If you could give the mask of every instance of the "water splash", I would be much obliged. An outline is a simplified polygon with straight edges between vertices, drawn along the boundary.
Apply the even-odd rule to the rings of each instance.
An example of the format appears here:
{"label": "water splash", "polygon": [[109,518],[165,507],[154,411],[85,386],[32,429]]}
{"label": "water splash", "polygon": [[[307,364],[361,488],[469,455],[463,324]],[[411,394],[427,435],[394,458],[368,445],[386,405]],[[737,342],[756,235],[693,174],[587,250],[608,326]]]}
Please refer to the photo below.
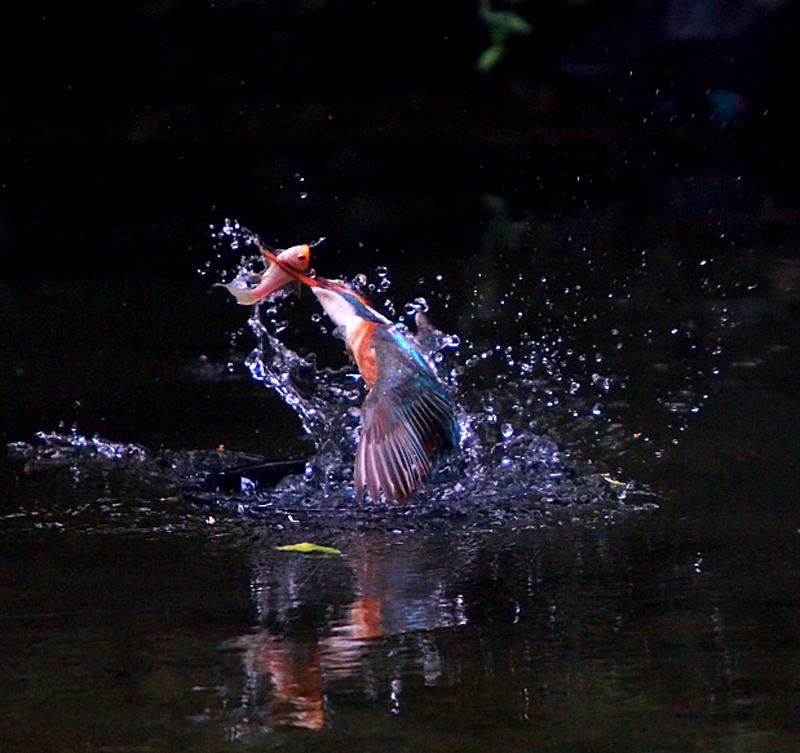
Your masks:
{"label": "water splash", "polygon": [[[413,500],[395,508],[398,515],[459,515],[478,510],[498,519],[547,504],[623,501],[632,487],[624,483],[611,483],[604,467],[576,458],[539,429],[542,406],[558,406],[563,399],[560,386],[552,383],[561,343],[543,344],[528,337],[517,347],[495,345],[485,349],[432,327],[426,315],[431,305],[420,295],[406,305],[398,326],[425,356],[457,401],[462,451],[453,456],[432,485]],[[364,509],[364,504],[357,504],[352,489],[352,468],[359,429],[359,407],[365,392],[357,371],[348,365],[339,369],[320,368],[313,353],[303,356],[287,345],[287,327],[281,303],[255,306],[248,323],[258,343],[245,362],[253,378],[276,391],[299,418],[306,434],[313,440],[316,451],[303,473],[285,478],[276,488],[249,495],[248,504],[252,511],[336,509]],[[391,285],[388,268],[376,268],[377,283],[361,272],[352,279],[353,287],[373,297],[386,293]],[[256,236],[235,223],[226,223],[222,232],[238,248],[256,243]],[[502,363],[505,371],[480,387],[480,373]],[[597,371],[592,379],[599,392],[608,391],[611,378]],[[319,326],[320,314],[315,310],[306,317]],[[404,321],[413,317],[417,332],[411,332]],[[463,384],[472,381],[466,392]]]}
{"label": "water splash", "polygon": [[[447,290],[441,286],[441,275],[430,275],[430,289],[422,281],[407,305],[399,298],[386,266],[352,279],[378,308],[395,309],[387,294],[390,288],[399,313],[397,324],[424,354],[457,401],[461,448],[430,486],[409,502],[391,507],[358,502],[353,492],[353,460],[359,429],[359,407],[366,391],[354,367],[325,367],[343,356],[344,348],[329,335],[331,327],[311,296],[292,297],[288,289],[253,308],[247,324],[257,343],[244,362],[252,377],[277,393],[294,411],[315,448],[312,456],[271,488],[258,488],[245,473],[234,492],[194,492],[198,482],[232,466],[264,460],[224,454],[167,455],[78,434],[41,435],[40,445],[19,449],[29,470],[64,461],[78,476],[91,464],[125,466],[140,474],[166,473],[171,485],[192,489],[193,499],[233,511],[274,517],[282,526],[301,520],[361,524],[370,516],[381,525],[402,527],[412,520],[442,518],[489,523],[512,521],[557,505],[597,502],[630,506],[652,499],[627,477],[636,468],[624,460],[657,457],[665,445],[650,440],[635,421],[626,421],[636,400],[647,401],[650,418],[664,421],[666,436],[689,420],[706,394],[686,377],[712,373],[719,365],[719,329],[674,321],[630,317],[627,301],[637,291],[633,283],[615,283],[614,298],[591,269],[578,278],[571,263],[559,274],[535,270],[533,259],[522,273],[515,270],[484,287],[449,270]],[[257,235],[228,220],[215,232],[218,258],[222,249],[239,253],[238,266],[225,263],[224,277],[263,268]],[[705,311],[708,321],[728,322],[727,304],[718,301]],[[458,337],[429,324],[426,311],[447,322],[446,327]],[[642,363],[631,363],[630,354],[638,347],[650,373],[644,380]],[[245,327],[234,335],[238,345],[250,339]],[[646,293],[650,280],[645,278],[638,287]],[[654,382],[664,376],[670,390]],[[535,281],[522,286],[523,275]],[[684,349],[691,358],[677,359]]]}
{"label": "water splash", "polygon": [[314,441],[318,451],[331,442],[343,453],[355,440],[355,431],[358,424],[358,411],[356,407],[364,393],[351,368],[339,369],[317,368],[316,355],[312,353],[304,358],[283,343],[277,335],[286,329],[282,321],[272,318],[266,322],[262,321],[260,308],[256,307],[248,322],[259,344],[246,358],[245,364],[254,379],[275,390],[283,400],[299,417],[304,430]]}

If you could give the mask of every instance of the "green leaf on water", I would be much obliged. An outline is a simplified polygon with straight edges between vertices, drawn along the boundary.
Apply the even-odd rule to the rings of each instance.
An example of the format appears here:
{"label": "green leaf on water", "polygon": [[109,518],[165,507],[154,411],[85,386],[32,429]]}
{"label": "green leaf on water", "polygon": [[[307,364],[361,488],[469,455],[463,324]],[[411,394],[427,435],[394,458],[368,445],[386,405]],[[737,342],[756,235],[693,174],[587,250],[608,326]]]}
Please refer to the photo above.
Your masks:
{"label": "green leaf on water", "polygon": [[306,553],[337,554],[341,554],[341,551],[335,548],[315,544],[308,542],[302,542],[300,543],[276,547],[277,550],[282,551],[290,551]]}

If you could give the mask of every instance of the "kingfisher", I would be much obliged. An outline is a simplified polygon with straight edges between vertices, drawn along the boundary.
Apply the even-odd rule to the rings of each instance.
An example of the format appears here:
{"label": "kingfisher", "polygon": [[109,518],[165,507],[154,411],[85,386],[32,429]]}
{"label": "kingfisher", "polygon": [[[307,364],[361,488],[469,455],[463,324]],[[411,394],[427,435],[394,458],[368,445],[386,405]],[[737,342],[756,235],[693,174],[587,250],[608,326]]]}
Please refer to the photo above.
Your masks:
{"label": "kingfisher", "polygon": [[[368,392],[361,408],[361,431],[356,452],[354,475],[355,492],[360,501],[366,489],[374,503],[382,496],[389,502],[402,502],[428,482],[446,456],[458,446],[459,430],[453,401],[424,354],[404,330],[371,307],[363,297],[345,283],[306,273],[307,262],[293,263],[294,257],[276,252],[256,239],[262,254],[272,269],[276,267],[288,277],[299,281],[310,289],[336,327],[336,333],[344,339],[347,350],[361,375]],[[418,326],[423,321],[418,314]]]}
{"label": "kingfisher", "polygon": [[318,277],[308,277],[306,282],[341,335],[368,391],[361,409],[361,433],[357,447],[354,474],[355,491],[360,500],[366,487],[373,501],[377,501],[381,492],[387,501],[402,501],[428,481],[444,456],[456,447],[458,440],[458,426],[453,403],[446,389],[421,351],[403,330],[368,305],[364,298],[341,282]]}

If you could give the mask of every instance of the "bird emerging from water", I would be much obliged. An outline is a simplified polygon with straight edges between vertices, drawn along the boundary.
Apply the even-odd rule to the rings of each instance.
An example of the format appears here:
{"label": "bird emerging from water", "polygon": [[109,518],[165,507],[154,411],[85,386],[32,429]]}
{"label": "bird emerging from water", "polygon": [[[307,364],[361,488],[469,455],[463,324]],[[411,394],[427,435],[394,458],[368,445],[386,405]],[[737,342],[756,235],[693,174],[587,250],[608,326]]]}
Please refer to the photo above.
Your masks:
{"label": "bird emerging from water", "polygon": [[309,246],[297,246],[281,253],[256,241],[269,268],[264,278],[272,272],[274,284],[260,286],[259,295],[265,290],[273,292],[292,280],[297,280],[310,289],[336,327],[360,373],[368,392],[361,409],[361,432],[355,458],[354,483],[357,496],[362,499],[365,488],[374,502],[382,495],[388,501],[403,501],[430,480],[445,456],[458,446],[459,431],[453,401],[423,353],[404,331],[370,306],[365,299],[343,282],[306,274]]}

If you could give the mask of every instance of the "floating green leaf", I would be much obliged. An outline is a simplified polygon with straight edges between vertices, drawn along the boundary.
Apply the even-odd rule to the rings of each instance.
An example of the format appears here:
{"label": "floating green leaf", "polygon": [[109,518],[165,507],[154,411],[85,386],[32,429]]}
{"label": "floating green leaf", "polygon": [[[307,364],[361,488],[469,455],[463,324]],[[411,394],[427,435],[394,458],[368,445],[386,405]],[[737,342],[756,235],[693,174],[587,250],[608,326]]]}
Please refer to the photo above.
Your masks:
{"label": "floating green leaf", "polygon": [[277,550],[282,551],[290,551],[306,553],[337,554],[341,554],[341,551],[335,548],[315,544],[308,542],[300,542],[300,543],[276,547]]}

